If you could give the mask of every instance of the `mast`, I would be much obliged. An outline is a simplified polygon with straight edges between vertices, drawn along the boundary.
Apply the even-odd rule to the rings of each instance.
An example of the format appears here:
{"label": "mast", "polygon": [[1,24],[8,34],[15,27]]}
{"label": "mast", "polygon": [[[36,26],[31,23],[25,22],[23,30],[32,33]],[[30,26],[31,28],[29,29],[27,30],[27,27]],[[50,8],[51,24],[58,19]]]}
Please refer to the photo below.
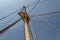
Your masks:
{"label": "mast", "polygon": [[23,19],[24,25],[25,36],[25,40],[31,40],[29,29],[28,25],[30,18],[26,12],[26,7],[24,5],[22,11],[17,14]]}

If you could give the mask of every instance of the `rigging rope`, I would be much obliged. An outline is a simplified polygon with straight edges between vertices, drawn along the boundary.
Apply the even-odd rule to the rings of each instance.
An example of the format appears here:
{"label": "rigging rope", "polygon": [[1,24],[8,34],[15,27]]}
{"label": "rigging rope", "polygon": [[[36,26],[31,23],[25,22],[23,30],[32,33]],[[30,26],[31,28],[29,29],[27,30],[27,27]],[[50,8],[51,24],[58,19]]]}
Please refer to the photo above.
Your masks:
{"label": "rigging rope", "polygon": [[21,20],[21,18],[19,19],[6,27],[4,29],[0,30],[0,34],[3,34],[5,32],[14,25]]}
{"label": "rigging rope", "polygon": [[17,16],[15,14],[11,19],[6,22],[2,23],[0,23],[1,24],[5,24],[9,23],[12,19],[15,19],[13,18]]}
{"label": "rigging rope", "polygon": [[34,6],[29,12],[30,14],[34,9],[38,4],[39,4],[40,0],[38,0],[36,4]]}
{"label": "rigging rope", "polygon": [[11,18],[11,19],[4,23],[0,23],[0,27],[1,29],[6,27],[3,26],[7,26],[8,23],[8,25],[11,24],[12,20],[14,21],[13,22],[15,21],[13,19],[15,19],[14,17],[16,17],[16,15],[13,15],[15,16]]}
{"label": "rigging rope", "polygon": [[37,15],[30,16],[32,17],[35,17],[42,16],[54,14],[60,14],[60,11],[57,11],[55,12],[46,13]]}
{"label": "rigging rope", "polygon": [[34,38],[29,25],[28,23],[28,27],[31,35],[30,35],[32,40],[34,40]]}
{"label": "rigging rope", "polygon": [[17,10],[6,16],[0,19],[1,20],[2,20],[14,14],[20,10],[21,10],[21,8]]}

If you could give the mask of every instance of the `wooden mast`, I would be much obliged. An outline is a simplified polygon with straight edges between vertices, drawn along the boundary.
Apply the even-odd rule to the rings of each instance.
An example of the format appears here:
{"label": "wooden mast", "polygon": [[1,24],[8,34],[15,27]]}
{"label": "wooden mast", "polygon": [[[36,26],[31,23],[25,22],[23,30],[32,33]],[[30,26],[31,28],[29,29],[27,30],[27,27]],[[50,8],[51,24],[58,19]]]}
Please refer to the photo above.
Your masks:
{"label": "wooden mast", "polygon": [[23,9],[25,12],[20,12],[18,13],[23,20],[24,22],[24,26],[25,36],[25,40],[31,40],[30,34],[29,30],[28,25],[30,18],[26,12],[26,7],[24,6],[23,5]]}

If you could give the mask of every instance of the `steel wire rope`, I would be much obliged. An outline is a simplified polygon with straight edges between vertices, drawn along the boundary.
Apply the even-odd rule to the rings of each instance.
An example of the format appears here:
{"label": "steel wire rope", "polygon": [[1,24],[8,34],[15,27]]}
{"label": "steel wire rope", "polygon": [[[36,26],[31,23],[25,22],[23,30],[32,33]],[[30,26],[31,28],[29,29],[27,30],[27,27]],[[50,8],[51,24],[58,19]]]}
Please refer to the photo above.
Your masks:
{"label": "steel wire rope", "polygon": [[60,11],[57,11],[55,12],[46,13],[42,14],[34,15],[30,16],[31,18],[34,17],[42,16],[54,14],[60,14]]}
{"label": "steel wire rope", "polygon": [[7,31],[7,30],[17,23],[21,20],[21,18],[17,20],[11,24],[4,28],[5,29],[0,30],[0,35]]}
{"label": "steel wire rope", "polygon": [[14,17],[13,17],[9,20],[6,22],[1,24],[0,22],[0,27],[2,28],[7,24],[11,22],[14,18],[16,15],[14,15]]}
{"label": "steel wire rope", "polygon": [[33,7],[28,13],[31,13],[38,4],[39,4],[40,0],[37,1],[37,2]]}
{"label": "steel wire rope", "polygon": [[6,22],[2,23],[0,23],[0,24],[4,24],[8,23],[12,20],[15,19],[13,18],[17,16],[15,15]]}
{"label": "steel wire rope", "polygon": [[60,29],[58,29],[52,25],[52,24],[48,22],[43,18],[42,19],[43,21],[49,25],[50,25],[50,27],[54,29],[58,30]]}
{"label": "steel wire rope", "polygon": [[30,25],[28,23],[28,27],[30,32],[30,36],[32,39],[33,40],[34,40],[34,37],[31,31]]}
{"label": "steel wire rope", "polygon": [[6,16],[2,18],[0,18],[0,20],[2,20],[14,14],[20,10],[21,10],[21,8],[17,10]]}
{"label": "steel wire rope", "polygon": [[[36,22],[45,23],[45,21],[42,21],[32,20],[29,22]],[[60,22],[57,22],[53,21],[55,22],[48,21],[48,23],[60,23]]]}

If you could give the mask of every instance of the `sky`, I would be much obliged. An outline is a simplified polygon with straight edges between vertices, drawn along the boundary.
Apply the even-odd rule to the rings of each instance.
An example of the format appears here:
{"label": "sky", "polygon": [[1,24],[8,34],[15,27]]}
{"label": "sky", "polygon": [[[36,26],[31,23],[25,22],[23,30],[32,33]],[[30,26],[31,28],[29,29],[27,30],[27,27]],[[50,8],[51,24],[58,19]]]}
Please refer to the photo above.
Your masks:
{"label": "sky", "polygon": [[[24,5],[27,6],[28,6],[27,11],[28,15],[30,16],[42,14],[53,12],[60,11],[60,0],[41,0],[40,2],[30,14],[29,11],[33,8],[34,4],[38,1],[36,0],[0,0],[0,18],[2,18],[10,14],[15,11],[22,8]],[[55,13],[57,14],[54,14],[42,16],[32,17],[34,18],[31,17],[29,24],[29,26],[33,35],[34,39],[37,40],[60,40],[60,13]],[[18,22],[18,23],[11,27],[11,28],[1,35],[0,36],[0,40],[24,40],[24,23],[22,20]],[[10,24],[19,19],[20,17],[17,13],[19,12],[16,12],[16,13],[2,20],[0,20],[0,30],[1,30],[6,27]],[[19,10],[19,11],[20,11],[21,10]],[[7,22],[9,23],[6,23]]]}

